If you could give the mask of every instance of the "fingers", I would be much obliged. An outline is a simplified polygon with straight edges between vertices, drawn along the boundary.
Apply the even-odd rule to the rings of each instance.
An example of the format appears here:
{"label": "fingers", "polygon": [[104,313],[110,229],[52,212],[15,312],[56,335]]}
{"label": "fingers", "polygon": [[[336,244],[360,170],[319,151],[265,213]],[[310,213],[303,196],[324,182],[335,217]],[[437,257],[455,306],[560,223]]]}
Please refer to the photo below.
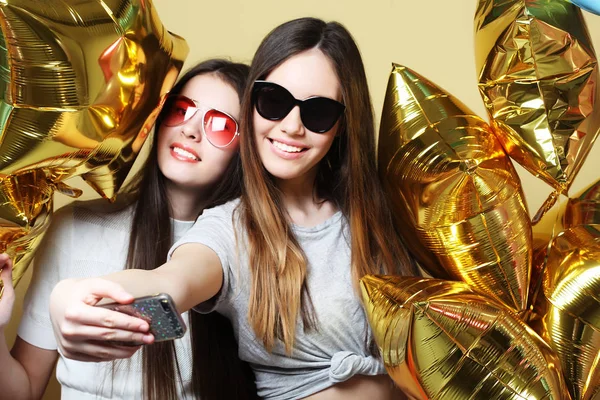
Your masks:
{"label": "fingers", "polygon": [[[51,295],[50,310],[53,327],[59,348],[66,357],[82,361],[104,361],[129,357],[139,349],[139,344],[153,344],[154,338],[149,332],[149,323],[143,320],[126,314],[101,307],[95,306],[101,298],[110,298],[122,304],[127,304],[133,302],[133,297],[118,284],[101,278],[79,280],[65,280],[56,285]],[[125,346],[119,343],[132,343]]]}
{"label": "fingers", "polygon": [[12,283],[12,262],[5,253],[0,254],[0,298],[4,297],[9,298],[14,297],[14,289]]}
{"label": "fingers", "polygon": [[6,254],[0,254],[0,330],[3,330],[7,326],[11,319],[13,307],[14,307],[15,295],[12,280],[12,263]]}
{"label": "fingers", "polygon": [[[120,312],[114,311],[100,307],[80,306],[74,305],[67,308],[64,315],[65,320],[75,325],[109,328],[110,331],[121,330],[130,331],[130,333],[139,332],[146,333],[149,329],[149,324],[143,320]],[[107,340],[103,337],[93,337],[89,339],[100,340]]]}
{"label": "fingers", "polygon": [[109,298],[121,304],[130,304],[134,299],[134,297],[126,291],[117,283],[101,278],[86,279],[78,288],[80,293],[82,293],[82,301],[89,305],[95,305],[102,298]]}
{"label": "fingers", "polygon": [[78,346],[76,350],[71,350],[67,348],[61,348],[61,351],[65,357],[78,361],[93,362],[104,362],[119,359],[124,359],[130,357],[142,347],[140,346],[130,346],[108,345],[91,342],[87,342],[82,346]]}
{"label": "fingers", "polygon": [[154,338],[152,334],[147,333],[135,332],[127,330],[85,325],[71,325],[67,324],[61,329],[62,335],[66,342],[78,342],[91,341],[108,342],[115,341],[134,344],[150,344],[154,342]]}
{"label": "fingers", "polygon": [[12,268],[12,261],[8,254],[6,253],[1,253],[0,256],[0,269],[7,267],[8,269]]}

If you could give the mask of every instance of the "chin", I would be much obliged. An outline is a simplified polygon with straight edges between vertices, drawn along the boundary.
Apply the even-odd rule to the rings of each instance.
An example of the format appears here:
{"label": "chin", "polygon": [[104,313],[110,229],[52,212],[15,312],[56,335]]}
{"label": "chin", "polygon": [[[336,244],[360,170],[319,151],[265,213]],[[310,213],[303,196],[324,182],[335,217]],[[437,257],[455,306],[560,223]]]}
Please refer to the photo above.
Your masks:
{"label": "chin", "polygon": [[297,177],[304,172],[294,166],[291,167],[288,162],[280,160],[267,160],[267,162],[263,162],[263,165],[269,174],[276,178],[281,179],[292,179]]}
{"label": "chin", "polygon": [[304,174],[294,171],[281,171],[281,169],[279,169],[277,174],[271,174],[275,179],[284,180],[293,180],[298,178],[302,176]]}
{"label": "chin", "polygon": [[174,188],[180,190],[201,190],[209,185],[209,183],[194,181],[189,180],[189,176],[178,176],[174,174],[168,176],[165,175],[168,181],[169,185]]}

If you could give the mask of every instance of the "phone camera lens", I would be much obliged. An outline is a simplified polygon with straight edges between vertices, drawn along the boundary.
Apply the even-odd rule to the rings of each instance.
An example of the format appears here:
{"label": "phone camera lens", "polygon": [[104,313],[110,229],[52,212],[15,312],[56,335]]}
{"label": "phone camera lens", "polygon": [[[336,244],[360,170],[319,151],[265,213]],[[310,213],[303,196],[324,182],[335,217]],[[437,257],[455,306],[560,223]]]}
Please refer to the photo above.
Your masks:
{"label": "phone camera lens", "polygon": [[167,300],[163,300],[162,302],[161,300],[161,306],[164,311],[167,312],[169,311],[169,307],[168,302]]}

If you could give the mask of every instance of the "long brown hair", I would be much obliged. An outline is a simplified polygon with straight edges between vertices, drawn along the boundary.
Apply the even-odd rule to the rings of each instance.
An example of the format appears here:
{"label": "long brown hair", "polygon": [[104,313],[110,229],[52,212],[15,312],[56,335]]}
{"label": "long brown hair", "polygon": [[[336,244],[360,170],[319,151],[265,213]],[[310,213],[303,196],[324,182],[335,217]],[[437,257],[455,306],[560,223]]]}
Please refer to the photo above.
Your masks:
{"label": "long brown hair", "polygon": [[[231,325],[226,318],[216,313],[204,315],[194,312],[189,312],[189,322],[193,353],[192,358],[192,387],[195,394],[205,400],[232,398],[239,399],[255,398],[256,392],[253,375],[248,365],[239,359]],[[153,269],[165,262],[173,240],[170,216],[172,212],[166,189],[166,179],[159,168],[156,142],[164,115],[160,113],[157,119],[152,147],[146,162],[128,190],[136,201],[127,259],[127,269]],[[142,348],[144,398],[151,400],[177,399],[177,383],[182,381],[173,341],[156,343]],[[232,86],[241,98],[247,81],[248,66],[220,59],[211,59],[198,64],[186,72],[169,93],[178,94],[192,78],[202,74],[212,74]],[[207,207],[213,207],[240,196],[241,176],[240,156],[236,154],[213,193]]]}
{"label": "long brown hair", "polygon": [[244,179],[240,208],[243,223],[247,232],[252,282],[248,314],[250,324],[267,349],[272,349],[277,339],[282,340],[289,354],[293,347],[297,320],[300,315],[308,328],[314,325],[306,283],[306,258],[290,227],[289,217],[283,205],[281,195],[273,178],[263,166],[258,154],[253,124],[252,83],[258,79],[265,79],[272,71],[289,58],[315,47],[331,60],[340,83],[345,112],[330,150],[320,163],[314,189],[316,198],[328,200],[338,206],[348,221],[351,234],[351,267],[355,285],[360,277],[370,273],[395,273],[410,274],[414,272],[413,265],[393,224],[390,210],[376,171],[374,118],[364,68],[359,50],[350,34],[341,24],[312,18],[300,18],[283,24],[271,31],[260,45],[251,64],[249,81],[242,103],[242,130],[247,133],[241,140],[241,155]]}

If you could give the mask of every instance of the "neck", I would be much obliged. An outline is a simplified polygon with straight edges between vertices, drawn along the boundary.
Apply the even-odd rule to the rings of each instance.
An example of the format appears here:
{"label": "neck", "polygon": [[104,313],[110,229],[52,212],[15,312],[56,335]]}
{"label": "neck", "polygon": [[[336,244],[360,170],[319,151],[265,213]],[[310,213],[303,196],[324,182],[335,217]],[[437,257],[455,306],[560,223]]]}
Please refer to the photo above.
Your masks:
{"label": "neck", "polygon": [[298,178],[285,180],[281,179],[277,179],[277,186],[281,192],[283,201],[287,209],[309,209],[313,207],[316,202],[314,195],[314,186],[316,174],[310,173]]}
{"label": "neck", "polygon": [[296,179],[290,180],[277,180],[277,185],[282,194],[282,199],[286,210],[292,222],[298,225],[308,227],[316,225],[328,218],[336,211],[334,204],[322,201],[315,196],[314,186],[316,177],[316,168],[313,172]]}
{"label": "neck", "polygon": [[193,190],[186,188],[177,186],[173,184],[167,183],[166,187],[167,195],[171,209],[170,214],[171,218],[183,221],[194,221],[202,212],[206,206],[207,201],[206,190],[193,189]]}

